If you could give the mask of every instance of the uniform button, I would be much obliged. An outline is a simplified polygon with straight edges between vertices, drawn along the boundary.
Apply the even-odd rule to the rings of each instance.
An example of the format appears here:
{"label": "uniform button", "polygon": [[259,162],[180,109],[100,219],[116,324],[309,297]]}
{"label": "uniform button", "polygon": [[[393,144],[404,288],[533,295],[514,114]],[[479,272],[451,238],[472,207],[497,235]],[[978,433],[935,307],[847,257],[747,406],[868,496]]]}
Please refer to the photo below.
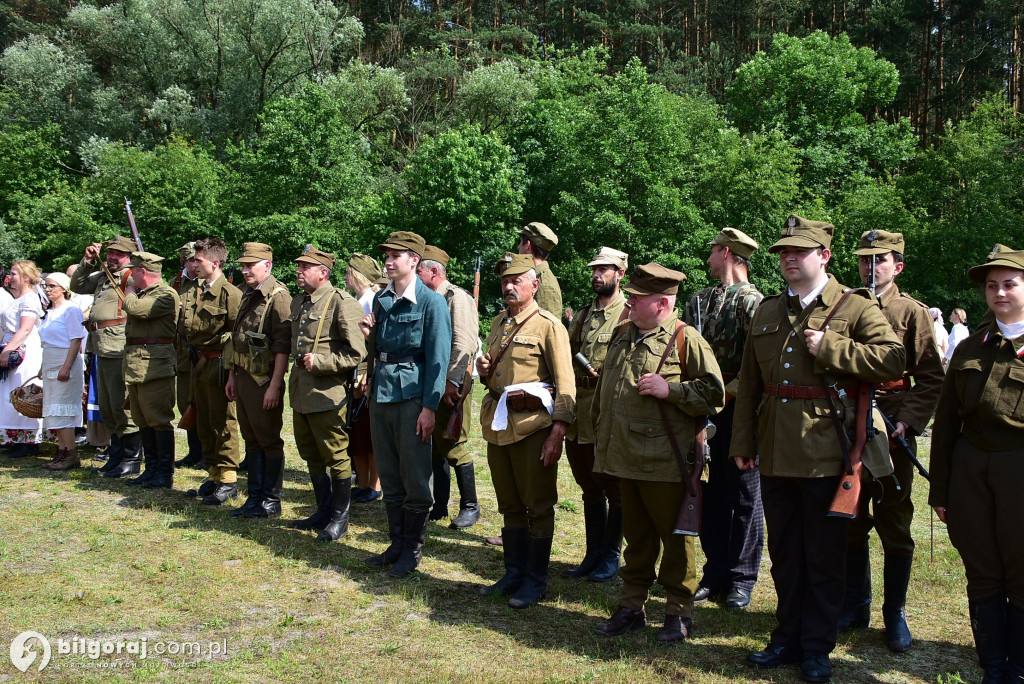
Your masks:
{"label": "uniform button", "polygon": [[792,352],[792,347],[787,347],[786,350],[788,352]]}
{"label": "uniform button", "polygon": [[795,332],[791,332],[790,335],[790,337],[795,337]]}
{"label": "uniform button", "polygon": [[501,372],[499,370],[496,374],[496,376],[500,377],[501,376]]}
{"label": "uniform button", "polygon": [[790,364],[788,362],[784,364],[784,368],[787,368],[787,370],[790,366]]}
{"label": "uniform button", "polygon": [[618,399],[618,394],[614,394],[616,395],[613,395],[613,399]]}
{"label": "uniform button", "polygon": [[766,331],[767,330],[767,326],[763,326],[762,331]]}
{"label": "uniform button", "polygon": [[781,401],[783,403],[788,403],[788,399],[786,398],[782,398]]}
{"label": "uniform button", "polygon": [[787,380],[783,380],[782,383],[784,385],[788,385],[789,383],[789,381]]}

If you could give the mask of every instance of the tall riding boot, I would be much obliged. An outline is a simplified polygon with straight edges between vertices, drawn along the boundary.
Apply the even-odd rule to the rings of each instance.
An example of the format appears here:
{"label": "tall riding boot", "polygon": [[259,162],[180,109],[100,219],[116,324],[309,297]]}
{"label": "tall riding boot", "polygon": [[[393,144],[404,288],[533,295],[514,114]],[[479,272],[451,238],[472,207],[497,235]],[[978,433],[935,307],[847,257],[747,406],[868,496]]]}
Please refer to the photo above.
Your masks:
{"label": "tall riding boot", "polygon": [[103,473],[103,477],[118,478],[139,473],[142,465],[142,436],[140,432],[135,432],[127,435],[122,435],[118,438],[120,454],[118,463],[107,472]]}
{"label": "tall riding boot", "polygon": [[172,488],[173,484],[174,460],[174,434],[172,430],[155,431],[155,441],[158,455],[157,470],[152,479],[142,485],[147,488]]}
{"label": "tall riding boot", "polygon": [[505,595],[512,595],[520,589],[525,578],[529,549],[529,528],[503,528],[502,532],[505,575],[495,584],[480,588],[479,593],[483,596],[490,596],[494,594]]}
{"label": "tall riding boot", "polygon": [[405,514],[404,510],[400,504],[386,504],[386,510],[388,521],[388,531],[390,544],[386,550],[380,554],[368,558],[364,561],[369,567],[381,568],[393,564],[399,559],[403,546]]}
{"label": "tall riding boot", "polygon": [[981,684],[999,684],[1006,682],[1009,668],[1008,605],[1005,595],[1001,592],[995,596],[982,602],[969,602],[969,612],[979,663],[985,674]]}
{"label": "tall riding boot", "polygon": [[[283,456],[268,456],[264,453],[264,463],[262,481],[263,488],[260,494],[260,507],[249,513],[244,514],[244,517],[280,517],[282,512],[281,505],[281,496],[283,483],[285,460]],[[250,469],[250,476],[255,472]]]}
{"label": "tall riding boot", "polygon": [[314,473],[311,468],[310,473],[317,509],[315,513],[309,517],[291,523],[293,528],[302,530],[323,529],[329,521],[332,497],[330,476],[326,471]]}
{"label": "tall riding boot", "polygon": [[872,598],[870,560],[869,548],[865,542],[865,546],[847,550],[847,556],[846,587],[843,607],[838,624],[838,631],[841,633],[851,629],[868,627],[870,623],[870,609]]}
{"label": "tall riding boot", "polygon": [[249,464],[249,469],[247,475],[247,498],[242,506],[230,512],[231,516],[242,516],[251,517],[254,512],[262,507],[260,499],[263,485],[265,453],[258,450],[247,450],[246,458]]}
{"label": "tall riding boot", "polygon": [[432,467],[433,471],[433,492],[434,504],[429,515],[429,520],[440,520],[449,516],[448,507],[451,491],[450,465],[443,459],[433,459]]}
{"label": "tall riding boot", "polygon": [[898,555],[886,554],[884,558],[884,600],[882,611],[888,648],[895,653],[906,652],[912,646],[912,636],[906,621],[905,603],[911,572],[913,557],[909,555]]}
{"label": "tall riding boot", "polygon": [[527,571],[525,580],[509,601],[509,606],[518,609],[526,608],[535,605],[546,596],[547,590],[548,568],[553,537],[539,537],[529,536],[528,545],[529,550],[527,564]]}
{"label": "tall riding boot", "polygon": [[584,513],[586,548],[585,555],[579,566],[563,571],[562,576],[569,578],[582,578],[588,576],[598,565],[602,559],[602,545],[605,537],[608,513],[606,501],[602,498],[599,503],[590,503],[584,502]]}
{"label": "tall riding boot", "polygon": [[623,537],[622,522],[622,506],[609,506],[605,535],[602,547],[603,554],[598,565],[587,577],[588,580],[596,582],[608,582],[616,577],[620,563]]}
{"label": "tall riding boot", "polygon": [[188,452],[184,458],[175,463],[177,467],[198,467],[198,465],[203,459],[202,445],[198,435],[197,429],[193,428],[186,431]]}
{"label": "tall riding boot", "polygon": [[1024,609],[1014,606],[1012,602],[1007,605],[1007,615],[1009,640],[1008,657],[1009,674],[1011,682],[1024,682]]}
{"label": "tall riding boot", "polygon": [[316,539],[321,542],[335,541],[346,535],[349,527],[349,520],[352,477],[332,479],[332,501],[329,521]]}
{"label": "tall riding boot", "polygon": [[145,485],[157,475],[159,458],[159,454],[156,439],[156,431],[151,428],[141,428],[137,434],[140,440],[144,461],[144,470],[139,477],[128,479],[125,483],[132,486]]}
{"label": "tall riding boot", "polygon": [[480,509],[476,493],[474,467],[472,463],[454,466],[455,478],[460,497],[460,510],[458,515],[451,523],[449,527],[453,529],[464,529],[472,526],[480,519]]}
{"label": "tall riding boot", "polygon": [[403,524],[403,542],[401,554],[389,572],[392,577],[403,578],[408,577],[418,566],[422,557],[422,551],[426,535],[428,520],[428,512],[422,512],[405,510]]}
{"label": "tall riding boot", "polygon": [[124,456],[124,452],[121,445],[121,437],[112,433],[107,451],[107,459],[103,466],[92,470],[93,474],[102,475],[117,467],[121,462]]}

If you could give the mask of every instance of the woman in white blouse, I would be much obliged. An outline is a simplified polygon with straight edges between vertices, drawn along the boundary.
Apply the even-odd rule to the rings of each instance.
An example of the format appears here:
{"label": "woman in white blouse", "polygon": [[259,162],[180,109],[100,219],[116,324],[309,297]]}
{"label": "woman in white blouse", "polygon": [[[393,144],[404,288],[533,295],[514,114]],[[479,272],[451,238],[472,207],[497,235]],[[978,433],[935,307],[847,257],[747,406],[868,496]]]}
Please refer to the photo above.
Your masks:
{"label": "woman in white blouse", "polygon": [[969,336],[970,332],[966,324],[967,320],[966,312],[961,308],[955,308],[950,316],[950,321],[953,325],[948,340],[948,346],[943,361],[944,365],[948,365],[949,362],[957,345]]}
{"label": "woman in white blouse", "polygon": [[57,432],[58,448],[55,459],[44,467],[53,470],[68,470],[80,466],[80,460],[75,448],[75,429],[83,425],[82,397],[84,388],[84,369],[80,351],[86,332],[83,325],[84,317],[80,308],[68,300],[70,292],[70,279],[64,273],[52,273],[45,278],[44,287],[51,306],[38,330],[42,346],[42,367],[39,374],[44,383],[44,399],[43,412],[45,428]]}
{"label": "woman in white blouse", "polygon": [[[42,421],[24,416],[15,409],[8,399],[10,391],[22,385],[27,379],[37,376],[42,360],[37,325],[42,316],[42,307],[34,288],[40,281],[41,272],[32,261],[21,260],[13,262],[8,279],[10,291],[15,300],[0,315],[3,333],[0,365],[0,433],[9,457],[18,458],[37,453]],[[19,356],[22,362],[12,368],[12,361]]]}

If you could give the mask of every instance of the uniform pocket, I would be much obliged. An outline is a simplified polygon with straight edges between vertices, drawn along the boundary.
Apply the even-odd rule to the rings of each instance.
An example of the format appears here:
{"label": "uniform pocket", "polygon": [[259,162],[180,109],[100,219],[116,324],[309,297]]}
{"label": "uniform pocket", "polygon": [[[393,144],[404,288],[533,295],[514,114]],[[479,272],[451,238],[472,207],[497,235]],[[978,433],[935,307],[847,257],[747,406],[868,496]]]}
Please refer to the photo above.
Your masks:
{"label": "uniform pocket", "polygon": [[393,332],[395,338],[398,342],[398,348],[407,349],[415,349],[422,346],[423,328],[422,322],[423,314],[420,312],[410,312],[394,315],[392,318],[394,322],[394,327],[392,331],[389,331],[389,338]]}
{"label": "uniform pocket", "polygon": [[675,458],[670,445],[664,425],[659,422],[631,421],[629,425],[629,432],[628,443],[629,457],[643,473],[654,473],[656,463],[665,459],[667,454],[670,458]]}
{"label": "uniform pocket", "polygon": [[513,336],[510,349],[511,357],[515,362],[527,362],[540,354],[540,337],[532,335],[524,335],[520,334]]}
{"label": "uniform pocket", "polygon": [[782,319],[761,321],[751,328],[750,333],[756,357],[759,363],[766,363],[778,360],[780,342],[773,338],[779,333]]}
{"label": "uniform pocket", "polygon": [[1006,375],[1000,383],[1000,392],[997,407],[998,414],[1010,416],[1017,422],[1024,422],[1024,366],[1017,361],[1015,365],[1011,365]]}

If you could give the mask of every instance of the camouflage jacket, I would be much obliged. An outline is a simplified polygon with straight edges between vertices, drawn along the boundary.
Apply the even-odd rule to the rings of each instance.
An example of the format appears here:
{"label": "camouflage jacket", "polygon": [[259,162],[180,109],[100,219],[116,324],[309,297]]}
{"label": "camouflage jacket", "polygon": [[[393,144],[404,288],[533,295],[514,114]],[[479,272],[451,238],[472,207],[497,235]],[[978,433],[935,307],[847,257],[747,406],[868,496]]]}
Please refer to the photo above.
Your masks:
{"label": "camouflage jacket", "polygon": [[684,319],[687,324],[700,331],[704,339],[709,343],[720,366],[722,375],[727,384],[738,375],[745,342],[755,311],[764,297],[750,282],[741,282],[727,287],[720,285],[702,290],[689,299],[685,306]]}

